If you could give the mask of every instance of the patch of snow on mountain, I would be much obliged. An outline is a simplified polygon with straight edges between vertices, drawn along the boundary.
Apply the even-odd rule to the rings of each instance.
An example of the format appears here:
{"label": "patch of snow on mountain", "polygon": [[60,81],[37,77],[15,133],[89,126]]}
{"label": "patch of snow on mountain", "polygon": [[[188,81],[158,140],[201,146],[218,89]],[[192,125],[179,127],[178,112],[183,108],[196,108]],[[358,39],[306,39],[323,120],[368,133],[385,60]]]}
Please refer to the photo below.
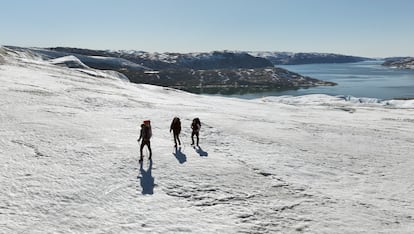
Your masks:
{"label": "patch of snow on mountain", "polygon": [[76,57],[72,55],[68,55],[70,56],[66,56],[50,60],[50,63],[56,65],[65,66],[69,68],[86,68],[86,69],[90,68],[83,63]]}
{"label": "patch of snow on mountain", "polygon": [[146,67],[132,62],[128,60],[121,58],[110,57],[94,56],[81,56],[82,61],[86,63],[89,62],[96,63],[100,63],[113,64],[113,66],[121,66],[135,68],[142,70],[148,70],[150,69]]}
{"label": "patch of snow on mountain", "polygon": [[262,58],[271,57],[289,57],[294,55],[296,53],[290,52],[278,52],[260,51],[249,51],[248,54],[249,54],[256,57],[264,57]]}

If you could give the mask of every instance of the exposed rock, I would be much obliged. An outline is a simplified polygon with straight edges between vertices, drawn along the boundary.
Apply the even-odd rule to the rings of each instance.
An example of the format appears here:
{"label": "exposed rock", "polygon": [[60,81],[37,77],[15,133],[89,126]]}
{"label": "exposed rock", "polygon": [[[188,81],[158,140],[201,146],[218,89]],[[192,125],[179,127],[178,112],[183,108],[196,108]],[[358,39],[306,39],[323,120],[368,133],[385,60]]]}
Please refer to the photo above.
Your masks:
{"label": "exposed rock", "polygon": [[387,58],[385,62],[381,65],[394,68],[403,69],[414,69],[414,58],[412,57],[402,57],[400,58]]}
{"label": "exposed rock", "polygon": [[280,68],[271,67],[273,68],[239,69],[220,69],[204,70],[182,69],[171,69],[149,72],[125,72],[131,82],[140,83],[154,84],[162,86],[167,86],[190,90],[194,88],[226,88],[230,87],[243,88],[256,88],[267,89],[285,87],[309,87],[323,85],[336,85],[335,83],[322,81],[308,77]]}

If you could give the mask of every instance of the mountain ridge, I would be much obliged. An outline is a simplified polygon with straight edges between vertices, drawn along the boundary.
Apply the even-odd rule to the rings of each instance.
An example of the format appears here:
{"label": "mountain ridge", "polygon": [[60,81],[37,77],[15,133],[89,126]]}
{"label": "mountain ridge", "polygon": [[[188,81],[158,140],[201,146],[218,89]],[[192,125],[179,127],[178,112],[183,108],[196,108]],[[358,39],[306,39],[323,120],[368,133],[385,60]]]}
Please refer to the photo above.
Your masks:
{"label": "mountain ridge", "polygon": [[[221,88],[236,87],[243,89],[252,87],[262,89],[308,87],[326,85],[330,86],[336,84],[332,82],[327,82],[300,75],[282,68],[276,68],[267,59],[256,57],[244,52],[237,53],[226,51],[222,52],[179,54],[152,54],[140,51],[123,53],[99,50],[95,50],[71,48],[51,48],[53,49],[10,47],[9,48],[36,56],[41,59],[50,60],[53,64],[56,59],[71,56],[72,60],[67,66],[86,66],[93,69],[106,70],[112,70],[124,74],[131,82],[136,83],[152,84],[188,90],[193,90],[194,88],[209,87]],[[137,58],[144,58],[144,60],[137,60]],[[134,59],[128,60],[131,55]],[[79,61],[74,63],[76,57]]]}
{"label": "mountain ridge", "polygon": [[[304,64],[327,63],[346,63],[359,62],[368,60],[372,60],[372,58],[332,53],[304,52],[297,52],[257,51],[229,51],[229,50],[205,52],[193,52],[187,53],[165,52],[164,53],[127,50],[129,51],[119,50],[95,50],[75,48],[65,47],[51,47],[50,50],[60,51],[90,55],[110,56],[124,58],[137,63],[156,69],[161,69],[182,67],[201,70],[223,68],[260,68],[273,65],[291,65]],[[204,67],[193,61],[208,60],[217,55],[227,55],[229,60],[236,58],[233,62],[239,62],[236,60],[243,56],[250,59],[249,63],[231,67],[229,66],[221,67],[204,65]],[[256,59],[249,58],[249,55]]]}
{"label": "mountain ridge", "polygon": [[286,52],[250,52],[250,54],[268,59],[270,61],[275,65],[289,65],[312,64],[337,63],[351,63],[364,61],[368,60],[372,60],[371,58],[355,56],[338,54],[332,53],[315,53],[317,52],[310,53],[298,52],[300,53]]}

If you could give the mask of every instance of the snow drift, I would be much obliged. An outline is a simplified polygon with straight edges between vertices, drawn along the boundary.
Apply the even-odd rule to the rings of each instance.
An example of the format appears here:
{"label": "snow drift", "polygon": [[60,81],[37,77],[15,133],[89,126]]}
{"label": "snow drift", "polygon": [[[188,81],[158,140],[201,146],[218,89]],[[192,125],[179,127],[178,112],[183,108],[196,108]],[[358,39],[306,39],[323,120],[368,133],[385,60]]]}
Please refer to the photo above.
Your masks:
{"label": "snow drift", "polygon": [[[146,85],[135,85],[112,76],[92,76],[80,70],[57,66],[30,56],[9,51],[2,55],[6,63],[0,66],[0,193],[0,233],[179,233],[183,232],[206,233],[412,233],[414,229],[414,204],[413,109],[395,108],[411,102],[404,101],[392,108],[387,105],[355,103],[337,97],[319,96],[269,98],[246,100],[196,95],[172,89]],[[137,141],[139,126],[143,119],[151,119],[153,135],[152,141],[153,163],[144,158],[144,165],[138,165],[139,151]],[[182,119],[182,147],[176,151],[168,129],[174,115]],[[193,117],[199,117],[202,122],[200,148],[190,148],[190,124]]]}
{"label": "snow drift", "polygon": [[58,65],[70,68],[83,68],[88,69],[90,68],[83,63],[76,57],[72,55],[68,55],[70,56],[66,56],[50,60],[50,63],[56,65]]}
{"label": "snow drift", "polygon": [[321,94],[310,94],[312,95],[294,96],[281,96],[267,97],[263,98],[264,101],[269,102],[275,102],[282,103],[290,105],[321,105],[342,106],[357,107],[355,106],[366,107],[370,106],[377,107],[400,108],[409,109],[414,109],[414,100],[383,100],[375,98],[358,97],[348,96],[333,96]]}

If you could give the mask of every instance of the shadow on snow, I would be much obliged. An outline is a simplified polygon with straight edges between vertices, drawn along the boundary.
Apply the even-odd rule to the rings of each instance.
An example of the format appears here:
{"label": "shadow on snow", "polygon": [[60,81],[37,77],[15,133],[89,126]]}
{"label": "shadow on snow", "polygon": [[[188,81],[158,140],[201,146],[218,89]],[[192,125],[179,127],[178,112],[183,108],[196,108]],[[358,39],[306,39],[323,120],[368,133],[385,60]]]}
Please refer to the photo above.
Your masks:
{"label": "shadow on snow", "polygon": [[198,153],[200,157],[206,157],[208,156],[208,152],[205,151],[199,146],[195,147],[193,147],[197,153]]}
{"label": "shadow on snow", "polygon": [[154,177],[152,177],[152,160],[150,160],[149,163],[148,169],[146,170],[145,171],[143,167],[143,163],[144,162],[140,163],[140,173],[138,176],[138,177],[140,180],[140,184],[142,188],[142,193],[143,195],[148,194],[152,195],[153,194],[154,182]]}
{"label": "shadow on snow", "polygon": [[185,154],[181,151],[181,147],[175,148],[175,151],[173,153],[173,154],[176,158],[180,164],[182,164],[186,162],[187,160],[187,158]]}

